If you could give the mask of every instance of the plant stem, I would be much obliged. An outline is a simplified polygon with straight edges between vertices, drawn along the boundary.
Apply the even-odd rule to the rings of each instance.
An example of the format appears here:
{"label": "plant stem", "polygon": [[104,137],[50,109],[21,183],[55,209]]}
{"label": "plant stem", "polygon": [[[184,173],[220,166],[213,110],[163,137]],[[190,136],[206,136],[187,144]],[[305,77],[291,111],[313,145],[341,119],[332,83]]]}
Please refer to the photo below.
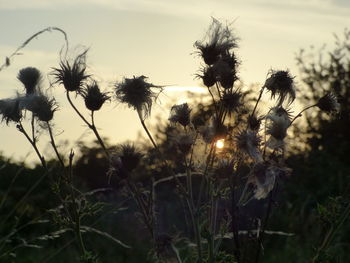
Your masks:
{"label": "plant stem", "polygon": [[260,102],[263,92],[265,88],[265,87],[264,85],[261,89],[260,93],[255,105],[253,110],[251,116],[253,116],[255,112],[259,102]]}
{"label": "plant stem", "polygon": [[63,169],[65,167],[64,162],[58,151],[57,146],[56,146],[52,130],[51,126],[48,120],[47,123],[47,124],[49,132],[51,143],[52,146],[59,161]]}
{"label": "plant stem", "polygon": [[313,107],[317,106],[317,104],[315,104],[310,106],[309,106],[305,108],[296,115],[292,120],[290,124],[290,127],[294,121],[298,118],[301,117],[303,112]]}

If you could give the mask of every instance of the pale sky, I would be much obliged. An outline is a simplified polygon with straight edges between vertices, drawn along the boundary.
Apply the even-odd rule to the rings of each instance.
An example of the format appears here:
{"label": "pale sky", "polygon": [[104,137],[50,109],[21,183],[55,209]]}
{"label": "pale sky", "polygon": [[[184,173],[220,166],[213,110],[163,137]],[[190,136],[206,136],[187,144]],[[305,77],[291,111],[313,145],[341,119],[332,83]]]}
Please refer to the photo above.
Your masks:
{"label": "pale sky", "polygon": [[[240,39],[238,53],[242,63],[240,70],[240,75],[245,85],[264,82],[269,69],[289,69],[294,75],[298,74],[294,56],[300,48],[307,48],[311,45],[319,47],[324,43],[332,43],[332,33],[342,34],[344,28],[350,26],[350,0],[200,0],[0,0],[0,61],[2,61],[30,36],[40,30],[49,26],[60,27],[67,33],[71,48],[82,45],[90,48],[87,61],[90,73],[94,74],[104,89],[111,90],[115,82],[125,76],[146,75],[152,83],[162,85],[172,85],[182,87],[195,87],[201,85],[200,81],[193,78],[200,66],[200,60],[194,54],[193,42],[202,38],[211,20],[211,16],[224,21],[231,21],[235,32]],[[24,90],[16,78],[18,70],[27,66],[37,67],[45,74],[49,73],[52,67],[58,67],[60,49],[64,43],[62,35],[55,32],[41,35],[24,49],[21,56],[15,57],[10,67],[0,72],[0,99],[10,97]],[[136,113],[112,101],[96,115],[101,134],[108,137],[113,144],[136,139],[141,130]],[[58,141],[69,139],[70,143],[67,152],[84,133],[87,144],[92,137],[62,97],[64,93],[64,87],[58,87],[51,93],[56,96],[60,106],[60,111],[56,113],[55,122]],[[8,126],[3,122],[0,127],[0,151],[19,160],[30,153],[29,162],[35,158],[28,143],[12,124]],[[153,120],[158,113],[167,118],[170,102],[185,101],[183,93],[167,90],[153,110]],[[47,148],[48,136],[44,133],[41,137],[43,149]],[[78,103],[82,110],[84,105]],[[152,122],[152,116],[148,122]]]}

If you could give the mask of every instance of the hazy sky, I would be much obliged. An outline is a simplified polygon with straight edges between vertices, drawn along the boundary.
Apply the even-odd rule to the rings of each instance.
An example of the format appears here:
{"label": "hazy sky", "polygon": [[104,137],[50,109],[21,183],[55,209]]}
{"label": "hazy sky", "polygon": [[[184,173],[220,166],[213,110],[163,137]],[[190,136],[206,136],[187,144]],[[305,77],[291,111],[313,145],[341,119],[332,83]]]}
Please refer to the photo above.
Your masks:
{"label": "hazy sky", "polygon": [[[301,48],[307,48],[311,45],[319,47],[324,43],[331,43],[333,33],[341,34],[344,28],[350,25],[350,0],[266,0],[141,0],[0,0],[0,61],[12,53],[21,43],[34,33],[49,26],[59,27],[67,32],[73,55],[77,53],[76,45],[83,45],[90,48],[88,56],[89,73],[95,74],[104,89],[112,89],[114,81],[121,80],[123,76],[147,75],[152,83],[163,85],[175,85],[181,87],[192,87],[201,85],[194,77],[200,65],[199,59],[194,55],[193,43],[202,38],[211,20],[211,16],[222,20],[233,21],[233,27],[240,40],[239,56],[242,61],[240,75],[245,84],[256,83],[263,83],[269,69],[290,69],[293,74],[298,74],[295,64],[295,54]],[[16,79],[18,70],[27,66],[35,66],[47,75],[59,62],[58,53],[64,42],[62,35],[55,32],[42,35],[28,45],[21,56],[15,57],[11,66],[0,73],[0,98],[15,96],[16,91],[23,92],[22,86]],[[95,115],[102,135],[110,137],[112,144],[135,139],[141,129],[138,123],[136,114],[123,106],[112,102]],[[59,142],[68,139],[73,142],[85,134],[87,143],[92,137],[63,99],[63,87],[58,87],[52,92],[58,99],[60,110],[56,115],[55,128]],[[0,127],[0,151],[21,160],[32,149],[13,125],[6,126],[3,122]],[[185,100],[183,94],[175,91],[167,91],[160,99],[159,104],[155,106],[154,115],[159,114],[168,115],[168,103]],[[43,133],[41,147],[47,148],[47,135]],[[35,158],[32,153],[28,160]]]}

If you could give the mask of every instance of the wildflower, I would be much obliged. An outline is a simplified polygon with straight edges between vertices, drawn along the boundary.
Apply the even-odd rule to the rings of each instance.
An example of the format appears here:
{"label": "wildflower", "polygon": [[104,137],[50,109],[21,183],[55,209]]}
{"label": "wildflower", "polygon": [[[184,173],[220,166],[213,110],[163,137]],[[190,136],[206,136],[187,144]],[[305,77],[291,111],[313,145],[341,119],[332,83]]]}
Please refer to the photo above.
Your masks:
{"label": "wildflower", "polygon": [[130,78],[124,78],[123,82],[115,84],[116,90],[116,96],[119,101],[123,103],[127,103],[129,107],[133,108],[138,111],[139,114],[143,113],[143,119],[149,116],[151,112],[151,109],[153,101],[158,95],[150,89],[154,87],[159,88],[161,87],[152,84],[145,81],[148,78],[142,75],[142,76]]}
{"label": "wildflower", "polygon": [[329,93],[322,97],[321,97],[316,105],[320,108],[320,110],[324,111],[328,113],[334,112],[338,112],[340,108],[340,104],[339,103],[336,95],[332,93]]}
{"label": "wildflower", "polygon": [[197,77],[201,78],[203,82],[204,85],[209,88],[213,86],[216,82],[216,76],[215,69],[211,66],[210,66],[203,69],[202,70],[203,75],[197,75]]}
{"label": "wildflower", "polygon": [[251,157],[254,161],[258,162],[262,162],[262,157],[259,148],[261,140],[257,133],[251,130],[243,130],[245,131],[241,131],[235,136],[236,142],[236,144],[240,151],[246,154]]}
{"label": "wildflower", "polygon": [[237,46],[236,41],[237,39],[233,36],[231,31],[228,27],[224,27],[217,19],[213,19],[212,23],[210,26],[205,39],[202,41],[196,41],[194,45],[199,51],[199,53],[202,57],[204,61],[207,65],[212,65],[217,62],[221,55],[226,53],[229,50]]}
{"label": "wildflower", "polygon": [[287,130],[291,123],[289,111],[280,106],[278,106],[271,109],[269,114],[266,117],[269,122],[267,126],[267,130],[266,133],[270,135],[271,135],[269,140],[267,144],[270,148],[274,149],[283,147],[284,143],[284,138],[285,138],[287,134]]}
{"label": "wildflower", "polygon": [[123,144],[119,146],[118,152],[111,157],[110,164],[110,168],[108,172],[108,175],[116,175],[121,178],[123,179],[127,178],[132,171],[137,168],[140,163],[143,156],[141,152],[138,151],[134,145],[130,144]]}
{"label": "wildflower", "polygon": [[110,98],[107,94],[108,93],[101,92],[99,87],[97,83],[93,81],[93,83],[89,85],[88,84],[86,88],[82,89],[80,93],[84,99],[85,104],[86,108],[92,111],[98,111],[106,101]]}
{"label": "wildflower", "polygon": [[54,68],[53,74],[55,78],[55,83],[63,84],[67,92],[74,91],[79,92],[83,86],[85,80],[90,76],[85,73],[86,70],[85,57],[87,50],[81,54],[74,59],[73,64],[67,61],[60,61],[60,68]]}
{"label": "wildflower", "polygon": [[39,70],[37,68],[31,67],[27,67],[20,70],[17,76],[18,80],[22,82],[25,88],[26,92],[27,96],[36,92],[36,88],[40,82],[41,78],[41,74]]}
{"label": "wildflower", "polygon": [[0,115],[2,115],[2,121],[6,120],[6,124],[7,124],[11,121],[14,122],[18,122],[21,120],[22,116],[21,110],[19,106],[20,102],[20,100],[19,98],[15,98],[13,99],[6,99],[0,100]]}
{"label": "wildflower", "polygon": [[176,105],[172,106],[170,114],[169,120],[174,123],[178,123],[185,127],[190,124],[190,114],[191,110],[186,102],[185,104]]}
{"label": "wildflower", "polygon": [[259,131],[261,123],[262,118],[261,117],[257,117],[257,115],[255,114],[253,115],[249,115],[248,118],[247,122],[248,124],[248,128],[254,131]]}
{"label": "wildflower", "polygon": [[270,76],[266,81],[264,85],[271,93],[271,98],[275,98],[277,96],[278,100],[277,105],[282,105],[282,104],[286,98],[288,98],[288,102],[289,104],[293,102],[295,98],[296,94],[295,93],[294,81],[294,77],[292,77],[288,71],[284,71],[280,70],[282,71],[272,71],[270,72]]}
{"label": "wildflower", "polygon": [[242,94],[239,90],[233,91],[227,91],[225,90],[221,100],[224,107],[229,114],[232,114],[233,112],[237,112],[239,108],[242,104],[241,102]]}
{"label": "wildflower", "polygon": [[233,68],[225,61],[221,59],[219,61],[215,63],[213,67],[215,71],[217,78],[221,85],[224,89],[230,89],[233,87],[234,83],[238,78],[236,74],[235,68]]}
{"label": "wildflower", "polygon": [[180,151],[180,152],[184,154],[188,154],[190,151],[195,142],[195,138],[194,134],[190,133],[181,133],[183,132],[176,134],[172,134],[172,136],[171,136],[177,147]]}
{"label": "wildflower", "polygon": [[280,167],[272,163],[265,162],[263,163],[259,163],[255,165],[252,172],[252,176],[248,179],[248,183],[253,184],[255,187],[254,193],[254,197],[259,200],[259,199],[263,199],[267,197],[269,193],[273,190],[276,181],[278,177],[290,175],[291,170],[285,167]]}
{"label": "wildflower", "polygon": [[42,94],[32,94],[32,95],[24,97],[21,98],[20,105],[21,108],[32,112],[40,121],[47,122],[53,119],[54,112],[57,110],[57,105],[55,99],[51,99],[48,97]]}

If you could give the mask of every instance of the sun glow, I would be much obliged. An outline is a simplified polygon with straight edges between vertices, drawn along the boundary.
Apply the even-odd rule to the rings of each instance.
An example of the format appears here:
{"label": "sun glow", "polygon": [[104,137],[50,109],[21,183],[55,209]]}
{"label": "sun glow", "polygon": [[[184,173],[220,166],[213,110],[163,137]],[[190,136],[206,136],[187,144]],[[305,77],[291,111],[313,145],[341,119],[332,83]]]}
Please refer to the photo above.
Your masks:
{"label": "sun glow", "polygon": [[224,139],[219,139],[221,140],[217,140],[216,143],[216,147],[219,149],[223,149],[224,147]]}

